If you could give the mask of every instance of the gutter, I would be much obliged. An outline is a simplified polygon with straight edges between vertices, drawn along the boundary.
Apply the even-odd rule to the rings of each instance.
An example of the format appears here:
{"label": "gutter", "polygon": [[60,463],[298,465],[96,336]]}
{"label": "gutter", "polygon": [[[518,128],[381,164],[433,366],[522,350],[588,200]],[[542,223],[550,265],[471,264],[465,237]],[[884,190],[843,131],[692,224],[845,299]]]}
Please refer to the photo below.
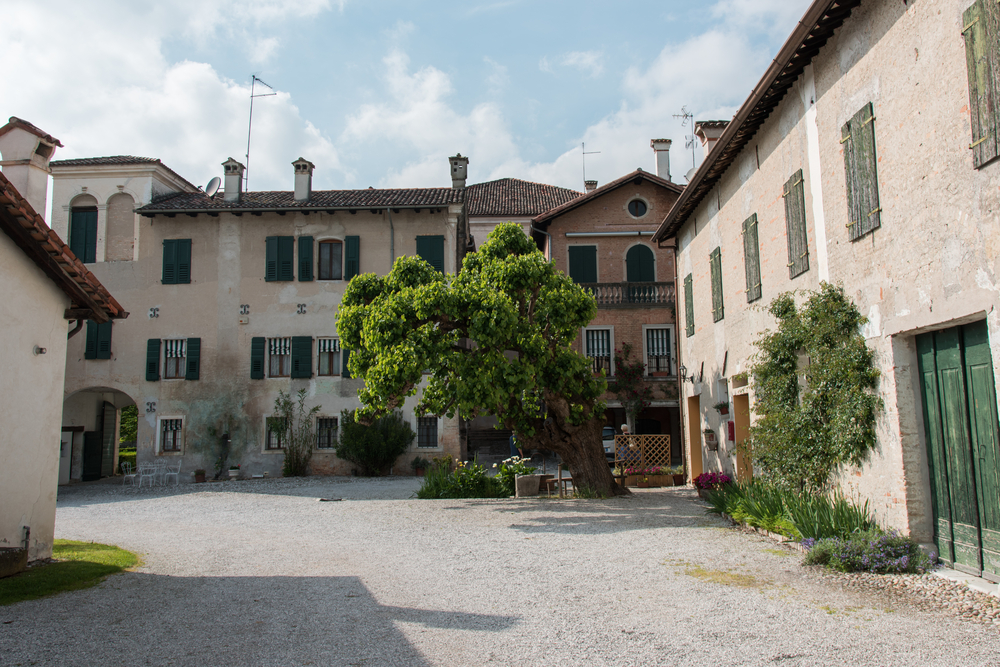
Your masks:
{"label": "gutter", "polygon": [[566,232],[565,236],[569,238],[590,237],[632,237],[651,236],[655,233],[651,231],[621,231],[619,232]]}
{"label": "gutter", "polygon": [[[141,210],[135,211],[144,217],[152,217],[156,215],[188,215],[230,213],[295,213],[299,212],[306,213],[321,213],[333,211],[369,211],[387,208],[384,204],[376,206],[366,205],[311,207],[307,208],[297,207],[240,208],[219,208],[175,209]],[[395,208],[416,210],[431,209],[445,209],[454,202],[414,205],[393,205],[389,208]]]}

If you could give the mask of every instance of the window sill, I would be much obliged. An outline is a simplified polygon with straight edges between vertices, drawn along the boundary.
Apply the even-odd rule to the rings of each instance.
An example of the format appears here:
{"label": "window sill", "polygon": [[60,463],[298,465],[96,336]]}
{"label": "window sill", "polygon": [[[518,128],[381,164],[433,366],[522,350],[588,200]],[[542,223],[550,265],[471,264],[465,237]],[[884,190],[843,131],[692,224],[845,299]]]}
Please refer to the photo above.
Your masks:
{"label": "window sill", "polygon": [[283,449],[266,449],[261,452],[265,455],[271,455],[284,454],[286,449],[282,448]]}

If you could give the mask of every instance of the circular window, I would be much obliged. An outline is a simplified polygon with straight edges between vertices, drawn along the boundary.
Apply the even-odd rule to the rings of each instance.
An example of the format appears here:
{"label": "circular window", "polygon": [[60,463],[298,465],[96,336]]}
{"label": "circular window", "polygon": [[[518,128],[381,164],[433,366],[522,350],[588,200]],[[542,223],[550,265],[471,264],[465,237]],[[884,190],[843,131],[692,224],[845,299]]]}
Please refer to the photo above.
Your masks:
{"label": "circular window", "polygon": [[645,202],[638,199],[636,199],[629,202],[628,207],[628,211],[632,216],[637,218],[645,215],[647,211],[647,207]]}

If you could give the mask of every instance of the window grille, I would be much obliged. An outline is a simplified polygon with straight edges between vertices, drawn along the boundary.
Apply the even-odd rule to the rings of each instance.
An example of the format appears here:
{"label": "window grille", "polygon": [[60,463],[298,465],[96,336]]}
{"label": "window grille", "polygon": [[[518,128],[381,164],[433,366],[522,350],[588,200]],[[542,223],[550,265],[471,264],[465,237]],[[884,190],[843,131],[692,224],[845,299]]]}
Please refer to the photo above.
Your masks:
{"label": "window grille", "polygon": [[284,449],[284,439],[286,428],[284,420],[276,417],[269,417],[267,420],[267,430],[265,444],[265,449],[270,450],[277,450]]}
{"label": "window grille", "polygon": [[607,376],[611,376],[611,331],[606,329],[589,329],[585,331],[586,345],[586,356],[592,359],[593,371],[595,374],[599,374],[603,368]]}
{"label": "window grille", "polygon": [[161,419],[161,452],[176,452],[181,450],[181,436],[183,424],[183,419]]}
{"label": "window grille", "polygon": [[328,449],[336,447],[337,441],[338,422],[336,418],[321,417],[317,419],[317,425],[316,429],[317,437],[317,448],[322,449]]}
{"label": "window grille", "polygon": [[669,373],[671,369],[670,338],[670,330],[665,328],[646,329],[647,365],[647,371],[650,373]]}
{"label": "window grille", "polygon": [[438,447],[438,438],[437,427],[438,421],[436,417],[418,417],[417,424],[418,448],[434,448]]}

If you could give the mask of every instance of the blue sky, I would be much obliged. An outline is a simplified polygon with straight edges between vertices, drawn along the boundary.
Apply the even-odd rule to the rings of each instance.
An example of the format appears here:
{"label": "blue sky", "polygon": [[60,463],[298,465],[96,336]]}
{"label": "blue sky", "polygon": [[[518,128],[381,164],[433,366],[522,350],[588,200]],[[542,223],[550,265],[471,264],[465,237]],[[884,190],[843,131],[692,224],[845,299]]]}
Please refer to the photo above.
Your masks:
{"label": "blue sky", "polygon": [[693,160],[684,147],[686,130],[674,116],[684,104],[700,119],[729,118],[748,95],[808,4],[805,0],[634,1],[629,3],[507,0],[452,2],[384,0],[162,0],[154,4],[129,1],[0,0],[7,19],[0,29],[5,68],[0,69],[0,115],[23,117],[64,141],[55,158],[124,154],[155,156],[198,185],[221,173],[220,164],[229,156],[244,160],[250,74],[256,73],[280,94],[255,100],[250,189],[291,189],[293,160],[302,155],[316,164],[315,188],[450,186],[446,157],[459,152],[470,157],[471,182],[508,176],[582,189],[580,143],[587,142],[587,176],[605,183],[638,167],[654,170],[650,138],[672,138],[672,179],[681,183]]}

